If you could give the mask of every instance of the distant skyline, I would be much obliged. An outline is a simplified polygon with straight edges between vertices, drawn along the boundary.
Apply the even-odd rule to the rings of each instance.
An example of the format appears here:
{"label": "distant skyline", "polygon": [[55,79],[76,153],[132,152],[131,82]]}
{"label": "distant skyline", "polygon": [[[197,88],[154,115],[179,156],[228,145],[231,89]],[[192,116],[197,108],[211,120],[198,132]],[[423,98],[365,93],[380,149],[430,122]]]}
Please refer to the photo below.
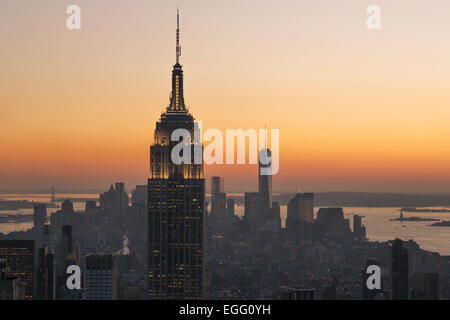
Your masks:
{"label": "distant skyline", "polygon": [[[304,191],[351,191],[417,193],[450,193],[450,95],[447,90],[450,79],[450,19],[450,1],[435,0],[432,7],[424,1],[288,0],[281,2],[262,0],[133,1],[132,5],[119,0],[97,1],[77,0],[82,12],[82,30],[70,31],[65,28],[65,10],[73,1],[32,1],[4,0],[0,2],[0,38],[3,42],[0,60],[0,191],[43,191],[55,186],[58,191],[103,191],[114,181],[124,181],[130,190],[137,184],[145,185],[149,174],[149,147],[152,143],[155,123],[169,102],[170,74],[175,58],[175,19],[177,2],[180,6],[182,57],[186,105],[205,128],[264,128],[280,128],[280,171],[273,178],[274,193]],[[257,191],[257,165],[205,165],[206,179],[215,174],[224,177],[226,192]],[[366,8],[372,4],[380,5],[382,12],[382,29],[375,31],[366,29]]]}

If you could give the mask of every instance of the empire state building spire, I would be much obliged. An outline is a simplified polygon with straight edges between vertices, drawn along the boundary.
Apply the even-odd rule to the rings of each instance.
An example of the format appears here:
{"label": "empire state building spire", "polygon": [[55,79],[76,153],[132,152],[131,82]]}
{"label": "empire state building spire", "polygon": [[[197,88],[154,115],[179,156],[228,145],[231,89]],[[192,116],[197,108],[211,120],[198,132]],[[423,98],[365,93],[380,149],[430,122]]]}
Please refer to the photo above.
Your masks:
{"label": "empire state building spire", "polygon": [[[180,141],[172,141],[172,134],[179,129],[183,129],[192,134],[196,131],[194,118],[187,110],[184,103],[183,90],[183,71],[179,59],[181,53],[179,37],[179,15],[177,10],[176,53],[176,62],[173,66],[172,77],[172,92],[170,100],[170,104],[157,122],[154,134],[154,143],[150,147],[150,176],[148,180],[148,216],[147,223],[148,293],[150,299],[202,299],[204,294],[205,222],[205,180],[203,176],[203,161],[198,162],[176,163],[172,157],[172,153]],[[195,143],[190,143],[193,147],[191,159],[195,157]],[[200,143],[200,156],[203,150]]]}
{"label": "empire state building spire", "polygon": [[172,89],[170,101],[170,105],[168,108],[168,112],[185,112],[186,108],[184,103],[183,88],[183,72],[182,67],[179,62],[181,54],[180,36],[179,21],[179,12],[177,8],[177,18],[176,41],[176,63],[173,67],[172,76]]}
{"label": "empire state building spire", "polygon": [[179,59],[181,55],[181,46],[179,42],[180,33],[179,24],[179,10],[177,7],[177,22],[176,39],[176,64],[179,64]]}

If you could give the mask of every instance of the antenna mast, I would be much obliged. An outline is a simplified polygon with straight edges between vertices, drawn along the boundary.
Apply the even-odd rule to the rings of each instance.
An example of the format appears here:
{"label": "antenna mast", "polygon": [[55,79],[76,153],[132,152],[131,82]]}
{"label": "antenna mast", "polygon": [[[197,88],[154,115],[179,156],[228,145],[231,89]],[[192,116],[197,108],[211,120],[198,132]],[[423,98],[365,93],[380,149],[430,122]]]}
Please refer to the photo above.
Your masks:
{"label": "antenna mast", "polygon": [[179,10],[177,7],[177,22],[176,39],[176,64],[179,64],[179,59],[181,55],[181,46],[179,42],[180,35],[179,22]]}

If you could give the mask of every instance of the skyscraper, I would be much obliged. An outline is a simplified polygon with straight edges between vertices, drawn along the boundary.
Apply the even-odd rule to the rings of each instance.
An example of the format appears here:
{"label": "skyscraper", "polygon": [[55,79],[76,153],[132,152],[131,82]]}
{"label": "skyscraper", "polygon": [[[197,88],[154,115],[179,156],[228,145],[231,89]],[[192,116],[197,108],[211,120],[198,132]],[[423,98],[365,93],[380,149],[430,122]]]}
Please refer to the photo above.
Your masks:
{"label": "skyscraper", "polygon": [[351,234],[350,225],[349,220],[344,218],[344,213],[342,208],[320,208],[317,213],[317,222],[321,224],[326,234],[332,236],[346,236]]}
{"label": "skyscraper", "polygon": [[55,293],[56,299],[60,300],[64,298],[64,294],[66,290],[66,282],[68,275],[66,272],[67,267],[72,264],[70,260],[73,252],[72,231],[72,225],[64,225],[62,228],[62,237],[57,249],[55,262],[56,280],[56,284]]}
{"label": "skyscraper", "polygon": [[[169,105],[157,123],[154,135],[154,143],[150,148],[150,177],[148,181],[148,271],[149,299],[201,299],[203,295],[204,225],[204,205],[205,185],[202,161],[196,162],[176,164],[172,161],[171,154],[172,150],[179,141],[171,141],[171,133],[177,129],[186,129],[192,137],[195,129],[193,116],[189,113],[185,105],[183,93],[183,71],[179,61],[181,50],[179,42],[179,16],[177,12],[176,51],[176,63],[173,67],[172,76],[172,91]],[[194,141],[190,145],[192,160],[197,149],[202,155],[202,146]]]}
{"label": "skyscraper", "polygon": [[54,203],[56,202],[56,198],[55,195],[56,191],[54,186],[52,187],[51,188],[51,202]]}
{"label": "skyscraper", "polygon": [[42,203],[44,204],[35,204],[34,206],[33,223],[33,238],[37,247],[38,247],[42,244],[43,236],[43,231],[44,225],[47,215],[47,208],[46,204]]}
{"label": "skyscraper", "polygon": [[288,201],[287,209],[286,226],[286,232],[289,239],[296,241],[302,239],[304,240],[312,238],[314,233],[313,229],[314,215],[314,193],[297,193],[295,197]]}
{"label": "skyscraper", "polygon": [[271,156],[271,151],[266,148],[259,150],[258,167],[258,192],[248,192],[244,194],[244,205],[245,203],[244,219],[243,219],[249,230],[253,234],[262,234],[269,235],[272,237],[278,237],[281,229],[280,208],[278,203],[272,201],[272,175],[270,158]]}
{"label": "skyscraper", "polygon": [[403,247],[403,241],[397,238],[392,241],[392,264],[391,269],[392,297],[393,300],[408,300],[409,287],[408,280],[409,276],[408,271],[408,254],[407,249]]}
{"label": "skyscraper", "polygon": [[293,199],[289,200],[287,208],[287,220],[294,219],[302,222],[313,223],[314,221],[314,193],[298,193]]}
{"label": "skyscraper", "polygon": [[38,258],[37,265],[36,280],[37,284],[36,297],[39,300],[55,300],[55,271],[54,254],[53,249],[51,244],[50,231],[50,226],[47,218],[44,224],[44,238],[43,245],[38,249],[37,260]]}
{"label": "skyscraper", "polygon": [[227,217],[232,218],[235,216],[235,200],[232,198],[228,198],[227,201]]}
{"label": "skyscraper", "polygon": [[86,256],[85,286],[86,300],[117,300],[117,293],[118,273],[116,259],[116,255],[99,255],[90,254]]}
{"label": "skyscraper", "polygon": [[116,182],[115,185],[115,193],[114,197],[115,203],[114,208],[115,206],[115,213],[118,224],[118,225],[122,225],[124,221],[125,217],[125,212],[128,205],[128,195],[125,190],[125,184],[122,182]]}
{"label": "skyscraper", "polygon": [[267,169],[271,167],[271,162],[265,163],[266,158],[271,156],[271,150],[267,148],[260,150],[259,154],[258,169],[258,191],[260,195],[261,208],[271,208],[272,202],[272,175],[263,174],[262,169]]}
{"label": "skyscraper", "polygon": [[215,194],[212,198],[211,209],[211,213],[217,217],[223,220],[226,216],[226,210],[227,202],[226,193],[220,192],[222,193]]}
{"label": "skyscraper", "polygon": [[80,221],[81,215],[77,214],[74,210],[73,203],[71,200],[64,200],[61,206],[61,210],[52,213],[50,217],[50,225],[51,233],[53,237],[58,238],[61,236],[62,226],[65,225],[77,225]]}
{"label": "skyscraper", "polygon": [[367,239],[366,238],[366,229],[364,225],[362,225],[362,218],[365,216],[355,215],[353,217],[353,230],[354,238],[359,241]]}
{"label": "skyscraper", "polygon": [[33,297],[33,265],[34,257],[33,259],[34,244],[33,240],[0,240],[0,259],[6,259],[8,265],[10,269],[9,272],[12,275],[21,279],[25,286],[25,299],[31,300]]}
{"label": "skyscraper", "polygon": [[109,190],[99,195],[100,208],[105,211],[109,215],[111,215],[113,211],[115,206],[115,202],[114,197],[115,199],[115,193],[113,185],[111,183]]}
{"label": "skyscraper", "polygon": [[212,195],[217,194],[223,192],[223,178],[222,178],[218,176],[212,176],[211,179],[211,196],[214,196]]}
{"label": "skyscraper", "polygon": [[226,193],[223,192],[223,178],[214,175],[211,179],[211,214],[219,218],[225,218],[226,214]]}
{"label": "skyscraper", "polygon": [[74,211],[73,202],[71,200],[67,199],[63,201],[61,205],[61,211],[64,213],[74,213]]}
{"label": "skyscraper", "polygon": [[103,193],[101,193],[99,197],[100,209],[104,210],[107,216],[111,217],[112,220],[115,226],[123,227],[126,220],[126,211],[128,208],[128,203],[129,201],[127,192],[125,190],[125,184],[122,182],[117,182],[113,185],[110,185],[109,190]]}
{"label": "skyscraper", "polygon": [[260,193],[254,192],[246,192],[244,195],[244,203],[245,207],[244,212],[244,220],[251,224],[254,223],[257,219],[260,206]]}
{"label": "skyscraper", "polygon": [[146,185],[137,185],[135,190],[132,191],[132,206],[135,207],[139,206],[140,207],[144,207],[144,209],[147,205],[148,195],[148,186]]}

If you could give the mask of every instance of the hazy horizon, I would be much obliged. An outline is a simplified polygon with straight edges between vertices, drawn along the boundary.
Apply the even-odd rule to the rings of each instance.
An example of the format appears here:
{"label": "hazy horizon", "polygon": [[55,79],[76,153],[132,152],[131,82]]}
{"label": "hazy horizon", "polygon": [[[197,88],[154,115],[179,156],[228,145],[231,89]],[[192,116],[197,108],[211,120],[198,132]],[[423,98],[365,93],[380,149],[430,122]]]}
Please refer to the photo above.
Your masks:
{"label": "hazy horizon", "polygon": [[[303,190],[299,191],[289,190],[273,190],[272,194],[276,196],[277,195],[291,194],[307,192],[322,194],[332,193],[339,194],[368,194],[391,195],[410,195],[433,196],[450,196],[450,193],[428,192],[379,192],[357,191],[326,191]],[[56,195],[61,194],[99,194],[108,190],[112,183],[101,189],[66,189],[60,190],[56,189]],[[3,194],[51,194],[50,190],[39,189],[29,190],[4,190],[0,189],[0,195]],[[247,190],[225,190],[226,193],[232,195],[242,195],[247,192],[256,192],[252,189]],[[130,195],[137,185],[130,186],[125,183],[125,189]],[[207,187],[206,196],[210,195],[209,185]]]}
{"label": "hazy horizon", "polygon": [[[280,3],[266,0],[231,1],[155,1],[135,0],[132,5],[119,0],[99,1],[77,0],[82,12],[82,30],[70,31],[65,28],[66,8],[72,1],[50,1],[3,0],[0,4],[0,35],[3,45],[0,54],[0,147],[0,190],[42,190],[43,186],[66,190],[105,190],[112,181],[124,181],[127,185],[146,184],[149,168],[149,150],[156,121],[169,102],[171,68],[175,61],[176,7],[180,4],[182,57],[186,102],[195,119],[203,121],[203,128],[268,128],[280,129],[280,171],[273,179],[274,190],[310,191],[350,191],[445,194],[450,191],[450,95],[448,91],[450,80],[450,41],[449,1],[435,0],[432,6],[420,0],[376,1],[382,11],[382,30],[368,30],[366,9],[373,2],[353,0],[284,1]],[[257,167],[248,165],[238,166],[205,165],[206,180],[213,175],[225,177],[225,190],[257,191]]]}

